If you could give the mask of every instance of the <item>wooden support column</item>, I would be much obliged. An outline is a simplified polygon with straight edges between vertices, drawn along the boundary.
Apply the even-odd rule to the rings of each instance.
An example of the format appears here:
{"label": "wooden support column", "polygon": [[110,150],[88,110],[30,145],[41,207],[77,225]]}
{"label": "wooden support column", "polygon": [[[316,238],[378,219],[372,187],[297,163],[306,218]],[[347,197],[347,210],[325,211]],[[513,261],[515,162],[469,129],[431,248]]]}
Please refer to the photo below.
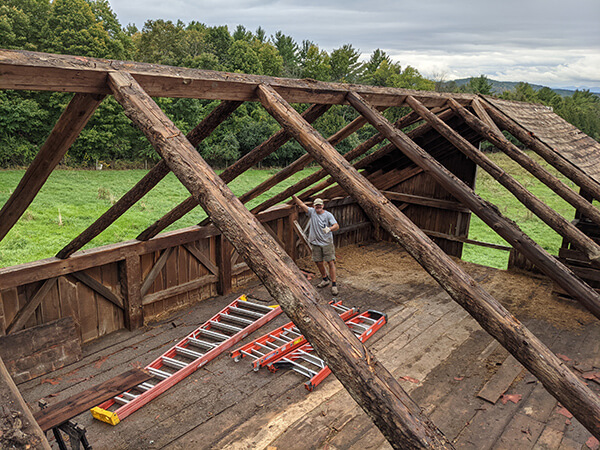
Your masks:
{"label": "wooden support column", "polygon": [[87,123],[89,119],[103,99],[105,95],[79,94],[74,96],[54,127],[50,135],[45,142],[10,197],[0,211],[0,242],[2,240],[26,210],[42,187],[51,173],[61,160]]}
{"label": "wooden support column", "polygon": [[[263,143],[256,147],[222,172],[220,176],[225,183],[228,183],[278,149],[292,138],[285,130],[280,130]],[[186,214],[194,209],[198,204],[193,196],[185,200],[141,233],[137,238],[139,240],[147,240],[155,236],[171,224],[178,220]],[[331,108],[331,105],[312,105],[302,114],[310,124]]]}
{"label": "wooden support column", "polygon": [[511,193],[529,210],[560,235],[567,239],[586,254],[592,262],[600,260],[600,248],[597,244],[571,223],[547,205],[526,189],[516,180],[497,165],[444,122],[438,118],[412,96],[407,96],[406,102],[422,117],[442,136],[450,142],[460,151],[476,164],[482,168]]}
{"label": "wooden support column", "polygon": [[466,206],[509,243],[522,253],[542,271],[593,313],[596,317],[600,318],[600,295],[577,277],[565,266],[522,232],[516,224],[503,216],[495,206],[477,196],[472,189],[456,177],[437,161],[400,131],[393,128],[389,122],[356,94],[349,93],[348,98],[352,105],[369,118],[374,126],[387,135],[388,139],[416,164],[421,167],[452,195]]}
{"label": "wooden support column", "polygon": [[[460,305],[468,311],[488,333],[494,337],[543,383],[546,388],[594,435],[600,435],[600,399],[575,375],[534,335],[513,316],[496,300],[480,286],[372,185],[367,181],[332,147],[309,125],[302,121],[290,106],[270,87],[261,85],[258,89],[259,97],[269,112],[285,127],[290,130],[301,144],[360,205],[374,222],[378,223],[416,259]],[[398,142],[399,147],[405,147],[404,139],[395,138],[404,135],[375,110],[368,105],[357,94],[349,93],[347,97],[351,104],[393,142]]]}
{"label": "wooden support column", "polygon": [[129,73],[114,72],[108,75],[108,83],[116,98],[132,121],[141,129],[175,174],[208,213],[213,221],[264,284],[270,293],[328,364],[334,373],[354,397],[369,413],[385,436],[395,447],[428,448],[452,448],[451,444],[428,420],[404,392],[396,381],[355,336],[309,282],[290,258],[207,164]]}
{"label": "wooden support column", "polygon": [[485,101],[482,101],[484,108],[499,127],[509,132],[522,143],[541,157],[552,166],[583,189],[591,193],[594,199],[600,201],[600,184],[580,169],[571,163],[527,130],[500,111]]}
{"label": "wooden support column", "polygon": [[142,278],[140,259],[139,255],[132,254],[126,257],[125,261],[120,262],[120,277],[122,290],[122,294],[124,301],[124,310],[125,326],[131,331],[143,326],[144,318],[143,312],[141,288]]}
{"label": "wooden support column", "polygon": [[[60,251],[56,256],[60,258],[66,258],[89,242],[107,228],[154,187],[169,173],[169,167],[162,160],[130,190],[89,227]],[[226,101],[221,103],[186,136],[192,145],[197,146],[216,129],[216,127],[230,116],[242,102],[232,101]]]}
{"label": "wooden support column", "polygon": [[230,293],[232,289],[232,264],[231,262],[232,246],[222,233],[217,239],[216,255],[217,253],[218,278],[217,293],[220,295],[226,295]]}
{"label": "wooden support column", "polygon": [[505,138],[500,131],[491,127],[485,122],[476,117],[454,100],[450,99],[448,102],[453,111],[460,115],[470,127],[509,156],[512,159],[528,171],[558,195],[578,210],[585,214],[591,220],[600,226],[600,211],[592,205],[592,203],[584,198],[569,187]]}

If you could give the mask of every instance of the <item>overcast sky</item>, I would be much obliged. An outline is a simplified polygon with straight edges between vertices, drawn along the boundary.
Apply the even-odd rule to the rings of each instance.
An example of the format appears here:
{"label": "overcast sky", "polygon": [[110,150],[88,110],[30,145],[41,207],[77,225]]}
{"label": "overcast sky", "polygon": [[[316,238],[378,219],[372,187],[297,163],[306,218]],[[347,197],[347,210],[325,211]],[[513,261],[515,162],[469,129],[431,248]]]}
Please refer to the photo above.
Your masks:
{"label": "overcast sky", "polygon": [[600,88],[600,0],[501,0],[493,2],[486,0],[419,0],[403,1],[381,0],[149,0],[109,0],[122,25],[133,23],[139,28],[149,19],[181,20],[186,23],[194,20],[210,25],[228,25],[231,33],[239,23],[254,32],[259,25],[270,35],[280,30],[300,43],[305,39],[313,41],[328,52],[349,42],[367,58],[377,47],[383,50],[403,66],[412,65],[428,78],[449,80],[485,74],[489,78],[506,81],[522,81],[556,87]]}

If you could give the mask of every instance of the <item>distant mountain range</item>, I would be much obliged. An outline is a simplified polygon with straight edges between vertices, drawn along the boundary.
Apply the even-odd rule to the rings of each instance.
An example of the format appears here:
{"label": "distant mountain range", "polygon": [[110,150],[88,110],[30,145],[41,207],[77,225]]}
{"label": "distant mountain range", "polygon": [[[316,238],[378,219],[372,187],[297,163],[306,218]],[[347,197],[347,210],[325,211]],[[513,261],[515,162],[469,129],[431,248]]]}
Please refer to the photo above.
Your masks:
{"label": "distant mountain range", "polygon": [[[514,91],[516,87],[519,82],[515,82],[499,81],[491,79],[488,79],[491,84],[492,84],[493,90],[496,94],[500,94],[506,91]],[[555,88],[550,88],[555,92],[560,95],[564,97],[572,96],[576,90],[574,86],[573,88],[565,88],[561,89]],[[461,79],[452,80],[459,86],[467,84],[471,78],[465,78]],[[593,87],[588,89],[593,93],[600,95],[600,87]],[[544,87],[544,86],[530,83],[531,87],[536,91]]]}

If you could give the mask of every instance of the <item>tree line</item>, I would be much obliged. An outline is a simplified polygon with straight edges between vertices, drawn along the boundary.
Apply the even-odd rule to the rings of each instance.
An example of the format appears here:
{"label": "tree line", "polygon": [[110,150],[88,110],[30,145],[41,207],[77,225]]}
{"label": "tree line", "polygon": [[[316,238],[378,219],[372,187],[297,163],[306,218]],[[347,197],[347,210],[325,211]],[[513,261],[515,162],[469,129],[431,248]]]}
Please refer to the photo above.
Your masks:
{"label": "tree line", "polygon": [[[204,69],[274,76],[425,90],[454,90],[490,94],[485,76],[474,78],[464,87],[449,87],[425,78],[412,66],[403,67],[380,49],[375,50],[366,61],[361,62],[361,52],[348,43],[328,53],[310,40],[299,42],[279,31],[269,37],[263,28],[251,31],[240,25],[232,32],[225,26],[208,26],[200,22],[148,20],[140,31],[134,25],[122,26],[107,0],[0,0],[0,48],[25,50],[154,63]],[[70,94],[42,92],[0,91],[0,168],[28,165],[70,99]],[[114,99],[107,96],[64,159],[64,164],[72,166],[88,166],[100,161],[116,166],[157,160],[158,156],[141,133],[132,126]],[[200,154],[212,165],[224,166],[244,155],[280,128],[260,105],[246,102],[199,147]],[[525,84],[515,95],[515,99],[551,104],[557,112],[596,139],[600,139],[600,113],[598,97],[583,90],[567,100],[543,90],[535,92]],[[157,98],[157,103],[185,134],[192,129],[217,103],[208,100]],[[313,124],[326,138],[355,118],[358,114],[348,106],[335,106]],[[304,153],[296,141],[291,141],[263,161],[266,166],[285,166]],[[338,148],[343,154],[375,131],[370,126],[342,142]],[[402,108],[392,108],[385,113],[391,120],[404,113]],[[295,105],[300,111],[307,105]]]}

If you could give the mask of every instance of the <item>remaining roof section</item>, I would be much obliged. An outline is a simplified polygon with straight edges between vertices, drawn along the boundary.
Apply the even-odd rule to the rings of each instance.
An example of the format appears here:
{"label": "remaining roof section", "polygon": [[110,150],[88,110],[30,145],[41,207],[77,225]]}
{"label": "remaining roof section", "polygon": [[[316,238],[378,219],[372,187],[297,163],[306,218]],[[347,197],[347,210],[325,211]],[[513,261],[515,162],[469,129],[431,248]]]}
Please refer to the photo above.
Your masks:
{"label": "remaining roof section", "polygon": [[491,97],[485,97],[486,100],[534,135],[575,166],[600,183],[600,164],[598,164],[598,158],[600,154],[600,144],[563,119],[546,106],[535,104],[501,100]]}

